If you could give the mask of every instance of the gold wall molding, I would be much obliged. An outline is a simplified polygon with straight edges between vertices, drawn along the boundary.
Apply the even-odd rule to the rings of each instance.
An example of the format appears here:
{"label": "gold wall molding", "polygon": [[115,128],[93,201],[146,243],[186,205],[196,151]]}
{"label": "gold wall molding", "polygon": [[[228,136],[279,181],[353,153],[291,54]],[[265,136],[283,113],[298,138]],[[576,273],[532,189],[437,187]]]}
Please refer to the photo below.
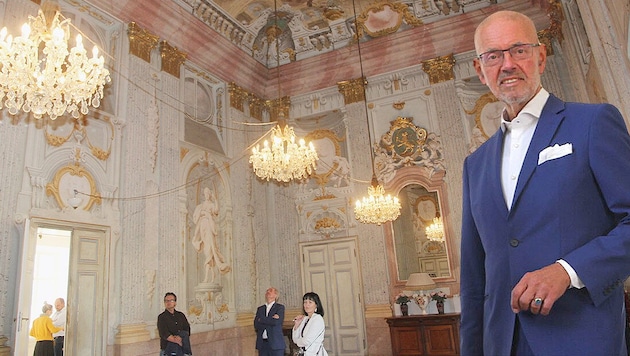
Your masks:
{"label": "gold wall molding", "polygon": [[82,192],[84,197],[86,194],[89,198],[88,202],[83,205],[83,210],[89,211],[94,204],[101,204],[101,195],[97,190],[95,181],[90,172],[78,164],[69,164],[59,169],[53,178],[52,182],[46,185],[46,194],[54,197],[59,207],[63,209],[68,206],[64,200],[62,190],[67,193],[68,183],[65,183],[65,176],[68,175],[85,179],[89,185],[90,193]]}
{"label": "gold wall molding", "polygon": [[453,54],[449,54],[449,55],[437,57],[432,59],[427,60],[422,62],[422,67],[425,72],[429,75],[430,84],[436,84],[454,79],[454,73],[453,69],[455,64],[455,60]]}
{"label": "gold wall molding", "polygon": [[187,57],[187,54],[170,45],[167,41],[162,41],[160,44],[161,66],[161,70],[170,74],[180,79],[180,70],[182,65],[185,61]]}
{"label": "gold wall molding", "polygon": [[130,22],[128,26],[127,34],[129,39],[130,45],[130,53],[150,63],[151,55],[151,51],[156,47],[158,43],[159,37],[150,33],[144,29],[140,28],[135,22]]}
{"label": "gold wall molding", "polygon": [[354,79],[347,81],[342,81],[337,83],[339,92],[341,93],[344,98],[345,105],[366,100],[365,95],[365,89],[368,83],[365,77]]}
{"label": "gold wall molding", "polygon": [[48,131],[48,124],[44,132],[47,143],[51,146],[58,147],[69,141],[71,137],[78,135],[77,141],[85,140],[93,156],[100,160],[104,161],[108,159],[111,153],[112,145],[115,135],[115,129],[109,118],[106,118],[105,121],[109,124],[111,131],[110,141],[106,150],[97,146],[93,145],[89,137],[88,131],[85,128],[81,120],[75,120],[72,131],[65,137],[54,135]]}
{"label": "gold wall molding", "polygon": [[397,110],[402,110],[404,107],[406,103],[403,101],[399,101],[401,102],[394,102],[392,105],[393,108]]}

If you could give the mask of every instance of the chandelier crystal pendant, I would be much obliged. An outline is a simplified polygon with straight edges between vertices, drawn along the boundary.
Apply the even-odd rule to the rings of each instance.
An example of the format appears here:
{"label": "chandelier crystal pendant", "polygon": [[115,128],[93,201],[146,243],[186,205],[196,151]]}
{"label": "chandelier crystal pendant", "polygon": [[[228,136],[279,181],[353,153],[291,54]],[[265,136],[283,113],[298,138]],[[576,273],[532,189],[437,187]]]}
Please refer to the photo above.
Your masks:
{"label": "chandelier crystal pendant", "polygon": [[258,144],[252,150],[252,154],[249,161],[252,165],[255,173],[259,178],[269,181],[271,179],[281,182],[288,182],[295,179],[301,180],[309,176],[314,170],[318,155],[311,141],[307,146],[304,139],[299,139],[299,144],[295,142],[296,138],[293,128],[282,121],[272,129],[271,147],[267,140],[264,141],[262,149]]}
{"label": "chandelier crystal pendant", "polygon": [[375,224],[380,225],[383,223],[397,219],[400,214],[401,206],[398,198],[394,196],[386,195],[383,186],[379,184],[375,176],[373,176],[371,185],[368,189],[368,196],[356,201],[354,212],[357,219],[361,222],[367,224]]}
{"label": "chandelier crystal pendant", "polygon": [[443,225],[441,217],[435,217],[430,225],[426,227],[425,232],[427,238],[432,241],[444,241],[444,234]]}
{"label": "chandelier crystal pendant", "polygon": [[[21,36],[13,38],[4,27],[0,32],[0,109],[5,106],[11,115],[16,115],[19,111],[32,112],[35,118],[40,119],[45,116],[53,120],[67,112],[75,118],[88,113],[90,106],[97,108],[103,96],[103,88],[111,79],[108,71],[104,66],[104,58],[98,54],[98,48],[94,46],[91,58],[88,58],[80,33],[76,38],[76,45],[69,50],[68,41],[70,37],[70,19],[61,20],[57,5],[47,1],[38,12],[36,17],[29,16],[28,22],[23,25]],[[52,19],[46,17],[45,13],[49,16],[54,12]]]}

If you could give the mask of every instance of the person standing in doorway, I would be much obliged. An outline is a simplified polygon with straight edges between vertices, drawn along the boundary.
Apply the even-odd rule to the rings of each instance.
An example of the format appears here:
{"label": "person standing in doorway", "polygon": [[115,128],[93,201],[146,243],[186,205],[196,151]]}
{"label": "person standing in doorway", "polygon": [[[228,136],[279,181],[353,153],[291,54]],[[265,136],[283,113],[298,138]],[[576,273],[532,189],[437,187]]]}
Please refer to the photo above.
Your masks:
{"label": "person standing in doorway", "polygon": [[566,103],[543,89],[541,81],[547,58],[546,46],[540,43],[533,21],[521,13],[510,11],[497,11],[483,20],[474,33],[476,56],[474,66],[480,80],[505,106],[499,130],[464,161],[461,251],[461,355],[625,355],[623,282],[630,273],[630,139],[624,120],[618,109],[609,104]]}
{"label": "person standing in doorway", "polygon": [[175,310],[177,299],[176,295],[171,292],[167,292],[164,297],[165,310],[158,316],[157,325],[160,338],[160,342],[161,356],[168,356],[175,355],[177,356],[192,355],[191,346],[189,338],[191,330],[190,325],[186,317],[182,312]]}
{"label": "person standing in doorway", "polygon": [[53,333],[64,330],[64,326],[58,327],[54,327],[51,317],[53,306],[45,302],[42,308],[42,314],[38,318],[34,320],[32,327],[29,334],[37,340],[34,351],[34,356],[54,356]]}
{"label": "person standing in doorway", "polygon": [[266,290],[265,297],[267,303],[258,307],[254,321],[254,327],[257,333],[256,346],[259,356],[283,356],[286,346],[282,330],[282,326],[284,319],[285,309],[284,305],[277,303],[279,294],[276,288],[271,287]]}
{"label": "person standing in doorway", "polygon": [[59,331],[53,334],[54,344],[54,356],[63,356],[65,333],[65,328],[67,315],[66,311],[65,300],[62,298],[57,298],[54,304],[56,312],[52,316],[53,325],[56,327],[64,327],[64,330]]}

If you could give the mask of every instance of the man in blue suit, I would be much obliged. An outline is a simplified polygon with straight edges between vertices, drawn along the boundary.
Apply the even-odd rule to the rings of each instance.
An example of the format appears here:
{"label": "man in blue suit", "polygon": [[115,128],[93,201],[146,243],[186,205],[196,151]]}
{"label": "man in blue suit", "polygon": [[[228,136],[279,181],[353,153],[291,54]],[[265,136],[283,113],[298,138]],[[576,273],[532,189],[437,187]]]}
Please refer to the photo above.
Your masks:
{"label": "man in blue suit", "polygon": [[506,107],[503,113],[501,129],[465,160],[463,176],[463,203],[461,257],[461,355],[625,355],[623,283],[630,273],[630,137],[620,112],[612,105],[567,103],[548,93],[540,84],[546,61],[546,47],[539,43],[534,23],[522,13],[501,11],[488,16],[475,31],[475,47],[479,57],[473,62],[479,78]]}
{"label": "man in blue suit", "polygon": [[254,327],[257,334],[256,347],[259,356],[283,356],[286,345],[282,329],[284,318],[285,308],[283,304],[276,303],[279,295],[276,288],[270,286],[265,293],[266,303],[258,307],[254,321]]}

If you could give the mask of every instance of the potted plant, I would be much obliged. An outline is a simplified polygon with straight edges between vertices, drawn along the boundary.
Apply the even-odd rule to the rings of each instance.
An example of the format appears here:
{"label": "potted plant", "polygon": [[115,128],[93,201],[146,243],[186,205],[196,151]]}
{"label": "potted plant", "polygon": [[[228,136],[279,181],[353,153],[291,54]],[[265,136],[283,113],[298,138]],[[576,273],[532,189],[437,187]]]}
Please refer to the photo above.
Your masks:
{"label": "potted plant", "polygon": [[437,291],[435,292],[431,292],[430,294],[431,300],[435,300],[436,301],[436,305],[438,312],[438,314],[444,314],[444,302],[446,298],[447,300],[447,295],[442,291]]}
{"label": "potted plant", "polygon": [[400,293],[396,298],[395,303],[400,305],[401,312],[403,316],[409,315],[408,314],[408,304],[410,301],[410,297],[402,293]]}

